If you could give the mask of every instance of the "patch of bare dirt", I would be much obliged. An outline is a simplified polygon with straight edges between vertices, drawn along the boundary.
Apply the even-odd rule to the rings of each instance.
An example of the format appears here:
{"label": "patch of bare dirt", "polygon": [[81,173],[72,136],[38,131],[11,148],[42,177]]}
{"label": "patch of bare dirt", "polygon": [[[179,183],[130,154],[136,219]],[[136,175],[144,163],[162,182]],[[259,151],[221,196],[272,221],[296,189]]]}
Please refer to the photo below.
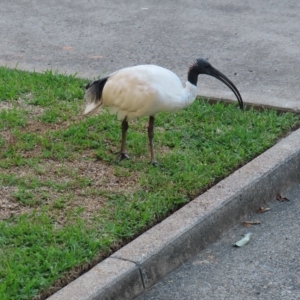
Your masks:
{"label": "patch of bare dirt", "polygon": [[0,133],[1,138],[5,141],[5,145],[10,144],[14,144],[17,140],[16,136],[9,130],[2,130]]}
{"label": "patch of bare dirt", "polygon": [[[30,194],[30,198],[28,202],[21,203],[14,194],[19,190],[17,185],[0,186],[0,219],[5,219],[35,210],[38,211],[45,205],[52,208],[48,211],[54,215],[57,221],[57,226],[64,226],[70,219],[70,211],[75,211],[80,208],[80,217],[89,222],[93,217],[99,213],[107,201],[109,193],[125,193],[130,194],[140,188],[137,172],[130,172],[119,165],[116,171],[115,166],[109,164],[104,161],[96,160],[94,151],[88,150],[76,156],[79,159],[70,161],[44,160],[38,165],[34,167],[25,166],[21,167],[12,167],[8,169],[0,169],[0,173],[12,175],[21,180],[23,188],[26,187],[24,192]],[[43,114],[45,109],[38,106],[30,105],[27,103],[33,95],[28,94],[14,102],[8,102],[4,101],[0,102],[0,109],[12,109],[15,107],[25,109],[28,113],[28,123],[19,131],[24,132],[42,135],[48,132],[64,129],[84,118],[84,116],[80,115],[61,123],[44,123],[37,120],[37,117]],[[3,150],[17,142],[17,137],[8,129],[4,129],[0,133],[5,142]],[[23,158],[27,158],[42,157],[42,148],[38,145],[31,150],[19,152]],[[31,184],[31,182],[40,182],[37,185]],[[64,186],[59,189],[55,184]],[[119,145],[116,145],[116,151],[119,151]]]}
{"label": "patch of bare dirt", "polygon": [[30,121],[26,124],[27,125],[23,127],[22,132],[41,133],[43,133],[49,131],[53,131],[61,129],[61,124],[50,123],[46,123],[35,121]]}
{"label": "patch of bare dirt", "polygon": [[[98,214],[108,200],[107,194],[120,192],[130,194],[139,188],[138,173],[134,172],[128,173],[128,171],[119,167],[117,173],[115,167],[101,161],[97,161],[87,160],[83,158],[72,162],[61,162],[50,160],[46,160],[35,168],[27,167],[13,167],[8,170],[4,169],[2,172],[13,175],[20,179],[29,186],[31,181],[36,180],[40,183],[41,187],[33,188],[28,190],[33,196],[37,204],[26,206],[19,203],[13,195],[19,189],[15,186],[4,186],[0,187],[1,206],[0,219],[6,219],[13,215],[17,215],[34,210],[38,211],[42,205],[51,206],[51,211],[56,217],[58,226],[64,226],[70,219],[70,211],[76,211],[76,209],[81,208],[80,217],[84,219],[88,222],[92,220],[94,216]],[[65,188],[56,188],[55,184],[65,185]]]}
{"label": "patch of bare dirt", "polygon": [[19,189],[15,186],[11,186],[3,187],[4,186],[0,187],[0,219],[3,220],[10,218],[15,215],[18,215],[30,211],[30,208],[27,207],[22,205],[22,204],[15,200],[13,196],[12,195]]}
{"label": "patch of bare dirt", "polygon": [[63,129],[68,127],[75,122],[81,121],[83,119],[87,117],[82,114],[75,115],[68,120],[68,121],[56,123],[45,123],[38,121],[38,118],[44,114],[47,108],[41,107],[42,106],[28,104],[28,100],[32,99],[32,94],[29,94],[23,98],[28,99],[26,100],[19,98],[15,102],[9,101],[0,101],[0,110],[10,110],[14,108],[24,109],[27,113],[28,119],[27,123],[22,130],[28,132],[38,132],[40,133],[48,131],[52,131],[60,129]]}
{"label": "patch of bare dirt", "polygon": [[12,109],[16,107],[20,108],[27,111],[29,116],[39,117],[40,116],[44,113],[45,109],[46,108],[40,107],[42,106],[31,105],[26,102],[32,98],[31,92],[30,94],[25,95],[25,97],[24,98],[28,100],[26,101],[22,98],[18,98],[18,100],[14,101],[0,101],[0,110],[4,110],[2,109],[8,110]]}

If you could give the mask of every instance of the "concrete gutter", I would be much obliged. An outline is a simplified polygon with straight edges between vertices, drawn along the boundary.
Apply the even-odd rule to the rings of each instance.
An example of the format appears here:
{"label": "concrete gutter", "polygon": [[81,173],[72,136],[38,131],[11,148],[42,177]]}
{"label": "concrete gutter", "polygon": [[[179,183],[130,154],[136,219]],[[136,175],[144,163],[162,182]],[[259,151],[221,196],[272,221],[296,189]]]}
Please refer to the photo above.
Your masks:
{"label": "concrete gutter", "polygon": [[146,289],[154,285],[157,281],[195,255],[209,244],[213,242],[238,222],[245,216],[255,213],[257,209],[275,198],[277,193],[280,193],[293,184],[300,181],[300,128],[246,165],[241,168],[206,192],[189,203],[166,219],[149,230],[80,277],[47,299],[54,300],[127,299],[131,299],[142,293]]}

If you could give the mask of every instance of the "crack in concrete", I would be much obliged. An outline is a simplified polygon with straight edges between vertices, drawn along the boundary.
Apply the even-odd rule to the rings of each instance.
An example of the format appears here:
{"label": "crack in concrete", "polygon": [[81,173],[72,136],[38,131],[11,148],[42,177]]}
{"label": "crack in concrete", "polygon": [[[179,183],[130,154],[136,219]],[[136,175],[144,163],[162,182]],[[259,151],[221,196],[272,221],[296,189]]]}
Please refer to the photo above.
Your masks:
{"label": "crack in concrete", "polygon": [[135,264],[136,268],[137,267],[140,274],[141,279],[144,290],[145,288],[146,290],[145,285],[145,284],[142,270],[139,264],[134,261],[120,257],[119,257],[113,256],[115,257],[111,257],[111,258],[120,260],[125,261],[131,262],[131,263]]}

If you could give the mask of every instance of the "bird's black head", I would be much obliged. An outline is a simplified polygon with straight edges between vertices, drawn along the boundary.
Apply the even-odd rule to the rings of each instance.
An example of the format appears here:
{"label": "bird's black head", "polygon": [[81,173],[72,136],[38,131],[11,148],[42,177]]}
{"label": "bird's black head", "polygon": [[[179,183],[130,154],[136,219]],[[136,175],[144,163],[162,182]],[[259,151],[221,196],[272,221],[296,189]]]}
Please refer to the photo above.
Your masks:
{"label": "bird's black head", "polygon": [[198,59],[191,65],[190,70],[193,69],[199,74],[197,75],[202,74],[211,75],[212,70],[213,68],[212,66],[207,60],[203,59],[199,58],[201,59]]}
{"label": "bird's black head", "polygon": [[203,74],[215,77],[216,78],[228,86],[233,92],[237,98],[240,108],[243,109],[243,101],[241,96],[238,90],[232,82],[223,74],[212,66],[207,60],[200,58],[195,61],[190,67],[188,73],[188,81],[194,85],[197,85],[198,77],[198,75]]}

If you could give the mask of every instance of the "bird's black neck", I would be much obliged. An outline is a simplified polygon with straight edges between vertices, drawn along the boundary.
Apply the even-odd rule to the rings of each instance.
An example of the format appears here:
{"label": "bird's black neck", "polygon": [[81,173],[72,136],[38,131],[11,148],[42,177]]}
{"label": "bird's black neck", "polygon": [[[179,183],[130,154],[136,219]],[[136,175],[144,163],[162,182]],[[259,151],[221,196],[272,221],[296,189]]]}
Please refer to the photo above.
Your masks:
{"label": "bird's black neck", "polygon": [[198,72],[196,63],[194,64],[192,64],[189,69],[188,74],[188,81],[192,84],[196,86],[197,86],[197,84],[199,72]]}

